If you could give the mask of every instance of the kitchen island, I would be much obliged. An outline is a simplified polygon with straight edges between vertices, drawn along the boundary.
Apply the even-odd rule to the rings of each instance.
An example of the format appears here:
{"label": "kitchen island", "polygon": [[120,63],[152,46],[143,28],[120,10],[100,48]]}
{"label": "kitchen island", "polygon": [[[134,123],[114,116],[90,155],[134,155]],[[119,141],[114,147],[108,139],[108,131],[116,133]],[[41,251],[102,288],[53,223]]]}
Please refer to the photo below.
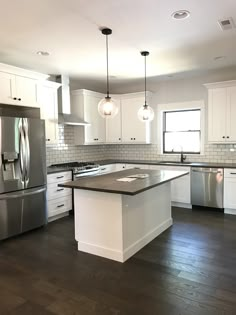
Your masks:
{"label": "kitchen island", "polygon": [[[74,189],[75,234],[76,241],[78,242],[78,250],[115,260],[120,262],[124,262],[152,240],[172,225],[173,221],[171,215],[171,190],[170,182],[175,179],[188,174],[188,172],[183,171],[130,169],[125,171],[115,172],[105,175],[84,178],[59,185],[60,186]],[[140,174],[146,174],[146,178],[135,178]]]}

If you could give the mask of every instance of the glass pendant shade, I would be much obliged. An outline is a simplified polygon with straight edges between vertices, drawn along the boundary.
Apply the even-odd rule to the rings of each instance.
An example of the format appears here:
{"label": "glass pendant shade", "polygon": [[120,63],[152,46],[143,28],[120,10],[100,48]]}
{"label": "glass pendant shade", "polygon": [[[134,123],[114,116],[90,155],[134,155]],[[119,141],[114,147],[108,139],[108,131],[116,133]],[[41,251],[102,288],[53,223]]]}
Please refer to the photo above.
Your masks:
{"label": "glass pendant shade", "polygon": [[140,121],[144,122],[148,122],[153,120],[154,118],[154,112],[152,108],[151,107],[147,105],[143,105],[138,111],[138,117]]}
{"label": "glass pendant shade", "polygon": [[154,118],[154,112],[152,108],[148,105],[147,104],[147,97],[146,80],[146,56],[150,55],[148,51],[141,51],[141,55],[145,57],[144,59],[145,61],[144,65],[145,73],[144,81],[145,91],[145,102],[143,106],[138,110],[138,117],[140,121],[145,122],[149,122],[153,120]]}
{"label": "glass pendant shade", "polygon": [[112,98],[107,96],[101,100],[98,104],[98,111],[100,115],[104,118],[111,118],[115,117],[115,116],[118,112],[118,107],[115,102],[115,101],[111,99]]}

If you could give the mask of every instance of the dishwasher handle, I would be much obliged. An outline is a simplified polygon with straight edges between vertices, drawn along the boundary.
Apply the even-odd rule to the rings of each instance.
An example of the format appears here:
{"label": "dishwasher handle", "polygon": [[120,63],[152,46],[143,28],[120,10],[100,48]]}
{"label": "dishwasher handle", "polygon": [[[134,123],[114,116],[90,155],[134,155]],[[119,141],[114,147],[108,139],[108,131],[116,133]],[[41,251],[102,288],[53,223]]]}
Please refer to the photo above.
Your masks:
{"label": "dishwasher handle", "polygon": [[220,170],[202,170],[192,169],[192,172],[202,173],[207,174],[212,174],[210,173],[215,174],[222,174],[222,171]]}

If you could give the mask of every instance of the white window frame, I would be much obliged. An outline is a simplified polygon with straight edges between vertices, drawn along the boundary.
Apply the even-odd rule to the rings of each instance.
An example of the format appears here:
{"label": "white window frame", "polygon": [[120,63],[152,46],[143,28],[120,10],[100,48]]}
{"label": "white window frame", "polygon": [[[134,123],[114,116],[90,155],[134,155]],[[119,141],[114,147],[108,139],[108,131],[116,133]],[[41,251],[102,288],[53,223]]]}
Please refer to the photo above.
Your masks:
{"label": "white window frame", "polygon": [[[199,109],[201,110],[200,133],[201,137],[200,138],[200,155],[204,155],[205,137],[205,105],[204,100],[196,100],[198,101],[180,102],[176,103],[158,104],[158,111],[157,109],[158,115],[157,114],[158,119],[157,121],[158,127],[157,125],[158,134],[157,132],[158,142],[158,154],[169,156],[174,156],[176,155],[172,153],[167,153],[163,154],[163,122],[164,122],[163,118],[164,112],[171,111],[190,110]],[[189,156],[195,156],[196,158],[196,154],[186,154]],[[176,156],[180,156],[177,152]]]}

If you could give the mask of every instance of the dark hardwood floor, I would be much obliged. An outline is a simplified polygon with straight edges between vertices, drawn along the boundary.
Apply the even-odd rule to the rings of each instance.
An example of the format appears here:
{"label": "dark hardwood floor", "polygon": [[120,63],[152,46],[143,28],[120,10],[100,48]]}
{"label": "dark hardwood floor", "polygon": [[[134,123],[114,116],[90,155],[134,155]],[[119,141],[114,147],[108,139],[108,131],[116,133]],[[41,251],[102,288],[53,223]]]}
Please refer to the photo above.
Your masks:
{"label": "dark hardwood floor", "polygon": [[133,257],[123,264],[87,254],[78,252],[74,238],[73,218],[69,217],[50,224],[46,227],[0,243],[0,315],[8,314],[13,315],[77,315],[107,314],[116,315],[120,314],[183,315],[236,315],[236,216],[207,211],[193,211],[176,207],[173,211],[174,225],[140,251]]}

